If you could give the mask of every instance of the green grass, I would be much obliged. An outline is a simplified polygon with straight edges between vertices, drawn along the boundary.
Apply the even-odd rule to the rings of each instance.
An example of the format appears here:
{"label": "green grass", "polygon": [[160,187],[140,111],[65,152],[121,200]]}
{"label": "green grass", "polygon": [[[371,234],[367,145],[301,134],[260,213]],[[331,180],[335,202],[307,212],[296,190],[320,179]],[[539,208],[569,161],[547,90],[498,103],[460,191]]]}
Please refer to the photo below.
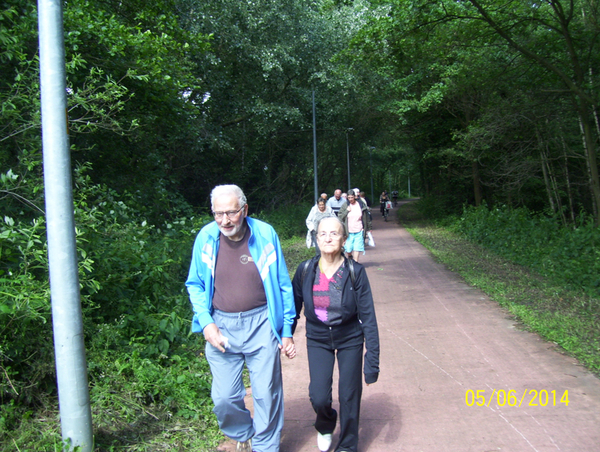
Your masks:
{"label": "green grass", "polygon": [[419,242],[429,249],[434,256],[451,270],[462,276],[467,283],[482,290],[492,299],[515,316],[525,328],[538,334],[543,338],[558,345],[568,354],[576,358],[593,373],[600,374],[600,315],[596,308],[600,300],[594,298],[584,291],[568,290],[563,285],[528,268],[514,263],[497,255],[485,248],[469,241],[443,227],[427,221],[418,213],[413,202],[399,208],[399,220]]}
{"label": "green grass", "polygon": [[290,274],[290,278],[293,278],[297,267],[303,261],[312,258],[315,254],[315,249],[313,248],[308,249],[306,246],[304,237],[294,237],[290,239],[282,240],[282,246],[285,257],[287,267]]}

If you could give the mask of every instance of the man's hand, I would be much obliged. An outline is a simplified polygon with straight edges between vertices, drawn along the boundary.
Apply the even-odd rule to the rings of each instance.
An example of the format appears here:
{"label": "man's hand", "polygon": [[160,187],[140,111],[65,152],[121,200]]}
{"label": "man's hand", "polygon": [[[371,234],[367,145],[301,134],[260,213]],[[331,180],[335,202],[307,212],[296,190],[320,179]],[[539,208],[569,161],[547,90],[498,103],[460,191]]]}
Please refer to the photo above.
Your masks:
{"label": "man's hand", "polygon": [[226,338],[222,334],[220,330],[215,323],[211,323],[205,327],[203,331],[204,336],[207,342],[208,342],[220,351],[224,353],[225,351],[224,345],[226,345]]}
{"label": "man's hand", "polygon": [[283,337],[282,340],[282,344],[279,345],[280,350],[290,359],[293,359],[296,355],[296,350],[293,338],[289,337]]}

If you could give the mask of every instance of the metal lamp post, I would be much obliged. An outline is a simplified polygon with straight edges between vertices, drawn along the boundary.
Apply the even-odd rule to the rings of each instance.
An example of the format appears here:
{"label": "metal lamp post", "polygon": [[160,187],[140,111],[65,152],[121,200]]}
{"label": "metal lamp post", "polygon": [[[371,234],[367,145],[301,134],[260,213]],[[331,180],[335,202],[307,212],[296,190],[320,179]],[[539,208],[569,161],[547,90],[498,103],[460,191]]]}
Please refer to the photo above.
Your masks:
{"label": "metal lamp post", "polygon": [[89,452],[93,450],[92,420],[88,384],[79,286],[70,159],[67,122],[66,76],[62,2],[58,0],[38,0],[38,25],[39,31],[42,138],[48,250],[55,356],[62,436],[65,442],[62,450]]}
{"label": "metal lamp post", "polygon": [[314,184],[315,202],[317,201],[319,196],[318,189],[318,177],[317,173],[318,169],[317,156],[317,147],[316,124],[316,116],[315,95],[314,88],[312,91],[312,99],[313,121],[313,148],[314,170]]}
{"label": "metal lamp post", "polygon": [[349,132],[353,131],[355,129],[351,128],[347,128],[346,131],[347,151],[347,170],[348,186],[349,190],[351,186],[350,165],[349,146]]}
{"label": "metal lamp post", "polygon": [[370,152],[370,173],[371,193],[371,197],[373,203],[374,201],[374,192],[373,183],[372,164],[372,151],[376,148],[372,146],[369,148]]}

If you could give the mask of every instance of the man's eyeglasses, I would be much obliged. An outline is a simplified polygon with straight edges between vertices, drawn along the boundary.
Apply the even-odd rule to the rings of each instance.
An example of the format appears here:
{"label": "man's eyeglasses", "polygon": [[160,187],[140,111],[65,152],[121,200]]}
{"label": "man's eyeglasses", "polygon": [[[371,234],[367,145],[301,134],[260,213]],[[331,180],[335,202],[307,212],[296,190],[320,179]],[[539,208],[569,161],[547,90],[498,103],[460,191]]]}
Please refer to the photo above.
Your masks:
{"label": "man's eyeglasses", "polygon": [[318,237],[322,239],[326,239],[329,236],[331,239],[336,240],[342,237],[342,234],[341,234],[337,232],[333,231],[331,232],[320,232],[318,235]]}
{"label": "man's eyeglasses", "polygon": [[229,211],[219,212],[213,211],[212,213],[215,219],[222,219],[225,215],[230,219],[235,218],[239,213],[245,206],[244,204],[241,208],[235,211]]}

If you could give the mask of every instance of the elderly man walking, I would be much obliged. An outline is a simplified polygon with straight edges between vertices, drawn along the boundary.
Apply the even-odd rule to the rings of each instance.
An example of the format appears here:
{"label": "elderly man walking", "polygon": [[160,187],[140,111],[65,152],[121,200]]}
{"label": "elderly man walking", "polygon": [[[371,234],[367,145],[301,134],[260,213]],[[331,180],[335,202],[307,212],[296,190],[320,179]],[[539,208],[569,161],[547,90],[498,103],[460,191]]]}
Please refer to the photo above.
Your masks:
{"label": "elderly man walking", "polygon": [[[212,213],[215,220],[200,231],[194,244],[191,265],[186,283],[194,313],[192,324],[192,332],[203,332],[206,342],[205,352],[213,378],[211,393],[218,422],[223,433],[237,442],[237,451],[250,452],[278,452],[284,417],[280,352],[292,359],[296,353],[292,335],[292,326],[296,314],[290,278],[277,234],[270,225],[247,216],[248,206],[243,190],[234,185],[222,185],[214,188],[211,194]],[[254,402],[254,420],[244,403],[245,389],[242,377],[244,362],[249,370]]]}
{"label": "elderly man walking", "polygon": [[336,215],[340,214],[339,213],[340,208],[348,202],[345,201],[347,200],[342,197],[342,193],[341,189],[336,189],[334,192],[334,196],[330,198],[327,202],[327,206],[331,208]]}

